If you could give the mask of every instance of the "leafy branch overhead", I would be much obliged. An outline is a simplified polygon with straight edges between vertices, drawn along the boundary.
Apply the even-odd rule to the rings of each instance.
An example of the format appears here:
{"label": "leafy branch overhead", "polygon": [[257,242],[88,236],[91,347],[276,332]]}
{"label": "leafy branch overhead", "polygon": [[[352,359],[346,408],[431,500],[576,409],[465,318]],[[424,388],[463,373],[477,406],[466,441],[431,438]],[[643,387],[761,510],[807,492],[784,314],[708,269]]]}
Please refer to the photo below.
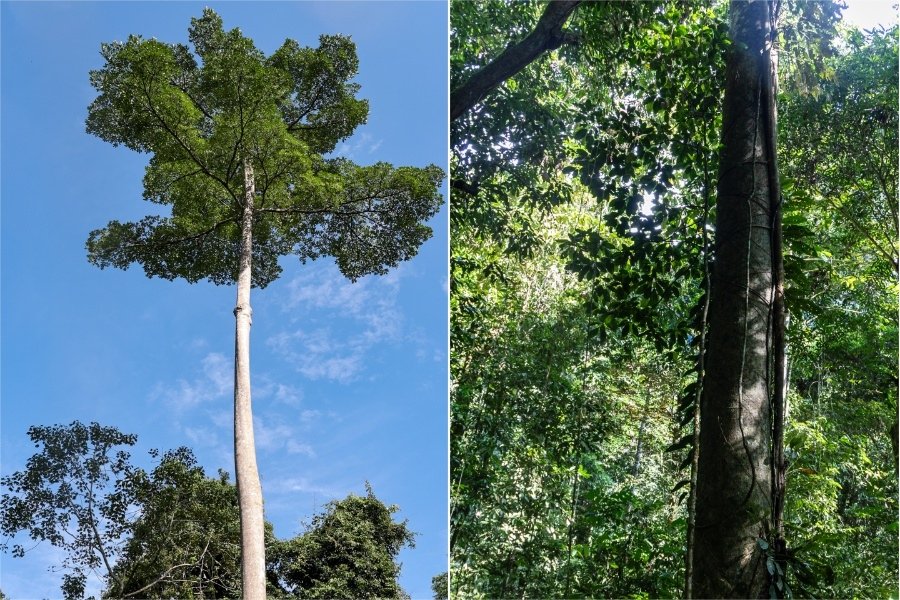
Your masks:
{"label": "leafy branch overhead", "polygon": [[522,40],[509,46],[494,60],[471,76],[466,82],[453,90],[451,96],[450,120],[453,121],[475,105],[488,93],[547,51],[555,49],[566,43],[574,41],[576,37],[562,28],[582,0],[551,0],[547,5],[535,28]]}
{"label": "leafy branch overhead", "polygon": [[125,268],[137,261],[149,276],[226,284],[237,280],[245,186],[244,162],[253,165],[256,195],[253,212],[253,285],[263,288],[279,276],[278,256],[295,253],[302,261],[334,255],[342,272],[353,280],[368,273],[380,273],[413,255],[432,232],[422,223],[436,213],[442,200],[436,189],[445,175],[438,166],[395,168],[385,162],[361,167],[345,159],[323,157],[367,119],[368,103],[354,97],[360,86],[347,82],[357,73],[358,63],[354,43],[346,36],[321,36],[318,48],[304,48],[291,39],[267,58],[237,29],[223,31],[221,18],[207,8],[201,18],[193,19],[188,35],[196,53],[184,44],[167,44],[138,36],[102,45],[105,67],[91,72],[91,83],[100,93],[89,109],[87,131],[111,143],[152,154],[144,179],[144,200],[172,206],[171,216],[150,216],[130,224],[114,221],[90,234],[87,244],[90,261],[98,266]]}

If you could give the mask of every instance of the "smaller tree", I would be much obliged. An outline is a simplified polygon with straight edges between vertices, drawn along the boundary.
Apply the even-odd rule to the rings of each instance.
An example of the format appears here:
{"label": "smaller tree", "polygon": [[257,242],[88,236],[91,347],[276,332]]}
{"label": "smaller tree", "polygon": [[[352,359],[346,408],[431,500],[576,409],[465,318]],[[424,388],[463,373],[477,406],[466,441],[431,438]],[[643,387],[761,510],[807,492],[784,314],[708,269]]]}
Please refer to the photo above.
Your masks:
{"label": "smaller tree", "polygon": [[414,547],[414,533],[407,528],[407,522],[395,523],[392,517],[399,509],[396,505],[386,506],[375,496],[370,485],[366,483],[367,496],[363,497],[352,494],[343,500],[330,502],[326,507],[326,512],[315,516],[305,532],[291,540],[276,543],[270,548],[269,571],[270,583],[273,577],[286,598],[408,598],[397,581],[401,566],[395,560],[402,547]]}
{"label": "smaller tree", "polygon": [[[9,491],[0,498],[0,534],[10,537],[24,531],[35,541],[47,541],[67,552],[62,566],[70,572],[64,574],[62,589],[65,599],[83,597],[88,572],[105,570],[111,587],[117,589],[119,584],[112,567],[131,527],[128,514],[135,501],[137,472],[129,463],[130,453],[117,447],[134,445],[137,437],[93,422],[89,426],[76,421],[69,425],[35,426],[29,428],[28,435],[39,451],[26,462],[26,469],[0,479],[0,484]],[[14,556],[23,557],[26,551],[20,544],[13,544],[11,550]],[[8,543],[2,543],[0,550],[9,550]]]}
{"label": "smaller tree", "polygon": [[448,572],[446,571],[438,575],[437,575],[432,578],[432,588],[434,595],[434,600],[447,600],[449,597],[449,589]]}
{"label": "smaller tree", "polygon": [[[106,598],[241,598],[240,565],[240,517],[236,489],[225,472],[219,471],[219,478],[208,478],[189,448],[182,448],[165,452],[159,464],[148,476],[143,478],[137,492],[137,500],[142,508],[141,515],[132,527],[132,535],[125,546],[120,560],[113,569],[114,577],[104,594]],[[271,525],[267,524],[267,532],[271,538]]]}

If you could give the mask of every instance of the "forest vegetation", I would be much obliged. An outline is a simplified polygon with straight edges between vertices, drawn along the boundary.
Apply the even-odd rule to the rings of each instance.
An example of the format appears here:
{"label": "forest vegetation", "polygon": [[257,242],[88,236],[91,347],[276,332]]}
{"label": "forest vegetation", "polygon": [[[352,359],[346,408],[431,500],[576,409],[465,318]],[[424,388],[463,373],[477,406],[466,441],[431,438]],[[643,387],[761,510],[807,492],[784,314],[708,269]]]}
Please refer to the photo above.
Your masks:
{"label": "forest vegetation", "polygon": [[896,597],[898,587],[897,423],[898,121],[898,27],[859,31],[842,23],[839,3],[786,1],[753,3],[659,1],[634,3],[451,1],[451,592],[459,598]]}
{"label": "forest vegetation", "polygon": [[[104,583],[103,598],[242,598],[240,558],[240,516],[237,489],[222,469],[216,477],[208,477],[188,447],[163,452],[149,451],[156,466],[148,472],[134,464],[128,449],[137,443],[137,437],[100,424],[74,422],[68,425],[32,426],[27,434],[39,451],[28,460],[25,468],[0,479],[5,492],[0,500],[0,534],[9,538],[21,532],[37,542],[46,542],[62,550],[64,560],[54,567],[64,571],[61,593],[68,600],[84,598],[89,575],[96,574]],[[397,582],[401,567],[396,558],[403,547],[414,547],[415,533],[393,517],[400,507],[384,505],[366,482],[366,496],[352,494],[341,500],[331,500],[305,524],[302,532],[290,539],[277,539],[270,523],[265,523],[267,597],[283,599],[330,598],[409,598]],[[21,558],[30,548],[5,542],[0,547]],[[434,583],[435,597],[440,599],[438,579]]]}

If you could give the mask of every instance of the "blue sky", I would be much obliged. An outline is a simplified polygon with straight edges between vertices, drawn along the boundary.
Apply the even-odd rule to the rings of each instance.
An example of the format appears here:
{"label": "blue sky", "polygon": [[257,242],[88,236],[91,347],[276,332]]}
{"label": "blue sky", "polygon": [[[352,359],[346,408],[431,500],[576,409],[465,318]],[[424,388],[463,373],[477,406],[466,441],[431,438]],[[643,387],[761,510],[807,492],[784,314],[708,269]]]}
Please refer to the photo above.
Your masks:
{"label": "blue sky", "polygon": [[[199,15],[205,3],[58,3],[2,2],[2,66],[0,227],[2,315],[2,379],[0,383],[0,473],[21,469],[34,450],[25,437],[29,425],[96,421],[138,435],[134,461],[150,468],[147,450],[189,445],[212,476],[219,467],[233,473],[231,434],[234,288],[146,278],[141,269],[100,271],[86,262],[84,244],[88,233],[113,219],[133,220],[155,211],[140,198],[145,156],[107,144],[83,132],[87,106],[94,97],[87,71],[102,66],[99,45],[137,33],[169,42],[186,42],[190,17]],[[418,536],[415,549],[403,551],[401,585],[414,598],[431,598],[430,578],[447,568],[447,207],[430,223],[436,233],[415,258],[386,275],[348,283],[328,259],[304,265],[288,257],[280,280],[253,295],[252,368],[257,447],[267,515],[279,537],[292,537],[327,500],[363,493],[366,479],[383,502],[397,504]],[[361,94],[370,101],[369,121],[336,151],[362,165],[384,160],[400,165],[447,164],[447,10],[444,2],[212,3],[228,28],[239,27],[268,55],[288,37],[315,47],[321,33],[351,34],[359,52]],[[11,598],[59,598],[59,574],[47,572],[61,557],[44,543],[22,560],[2,555],[0,586]]]}

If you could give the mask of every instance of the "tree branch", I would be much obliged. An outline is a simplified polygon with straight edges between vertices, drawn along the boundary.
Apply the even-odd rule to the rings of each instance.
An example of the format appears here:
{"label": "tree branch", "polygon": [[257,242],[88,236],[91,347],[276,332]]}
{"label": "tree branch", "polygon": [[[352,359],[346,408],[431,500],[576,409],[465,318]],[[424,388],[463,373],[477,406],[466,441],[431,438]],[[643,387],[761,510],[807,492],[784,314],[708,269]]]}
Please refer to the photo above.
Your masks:
{"label": "tree branch", "polygon": [[313,111],[321,96],[322,86],[319,86],[316,90],[315,95],[311,102],[309,102],[305,109],[298,107],[298,116],[287,126],[287,130],[291,132],[300,129],[320,128],[319,127],[304,125],[301,124],[302,119],[309,115]]}
{"label": "tree branch", "polygon": [[171,82],[173,86],[180,90],[192,103],[205,117],[211,121],[213,121],[213,115],[195,98],[189,93],[186,85],[183,86],[178,84],[174,79]]}
{"label": "tree branch", "polygon": [[205,164],[201,161],[192,148],[189,147],[159,113],[153,105],[152,98],[150,90],[145,87],[144,92],[147,102],[147,107],[150,112],[162,127],[179,145],[183,149],[202,172],[215,181],[222,185],[232,198],[239,201],[225,181],[211,172]]}
{"label": "tree branch", "polygon": [[582,0],[551,0],[532,32],[521,41],[508,47],[497,58],[477,72],[467,81],[452,91],[450,117],[451,123],[475,105],[488,93],[532,62],[545,51],[552,50],[572,41],[573,37],[563,30],[563,26],[571,14]]}
{"label": "tree branch", "polygon": [[182,563],[171,567],[162,573],[157,579],[141,588],[132,592],[127,593],[122,596],[124,598],[132,597],[154,586],[162,581],[173,571],[180,568],[194,565],[196,563]]}
{"label": "tree branch", "polygon": [[141,246],[148,247],[163,247],[176,245],[191,241],[204,237],[212,233],[225,224],[238,221],[234,218],[230,218],[219,221],[208,228],[198,233],[174,239],[158,241],[141,241],[125,244],[129,247]]}
{"label": "tree branch", "polygon": [[475,184],[470,183],[461,179],[451,179],[451,187],[466,193],[472,196],[476,196],[479,191],[479,186]]}
{"label": "tree branch", "polygon": [[103,542],[95,522],[93,510],[93,479],[91,479],[89,489],[86,495],[88,514],[88,521],[96,542],[98,550],[101,556],[109,577],[114,580],[120,591],[122,587],[122,583],[114,573],[105,550],[103,546]]}

